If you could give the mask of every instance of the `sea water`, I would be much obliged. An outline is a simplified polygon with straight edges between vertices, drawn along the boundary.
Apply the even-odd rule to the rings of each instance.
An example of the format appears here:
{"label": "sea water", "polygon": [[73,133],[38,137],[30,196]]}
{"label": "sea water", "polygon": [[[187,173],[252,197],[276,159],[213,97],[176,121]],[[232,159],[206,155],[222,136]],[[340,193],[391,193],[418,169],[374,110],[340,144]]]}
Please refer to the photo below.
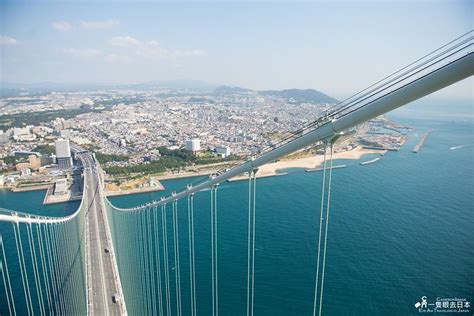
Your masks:
{"label": "sea water", "polygon": [[[398,122],[414,127],[415,131],[409,133],[408,141],[399,152],[389,152],[374,163],[360,166],[358,162],[373,159],[375,155],[366,155],[360,161],[348,160],[337,161],[349,167],[334,170],[333,177],[323,304],[323,313],[329,315],[408,315],[420,313],[414,306],[425,295],[431,304],[438,298],[464,298],[472,303],[474,296],[474,133],[472,104],[461,104],[458,108],[464,109],[457,115],[445,108],[454,104],[446,102],[437,105],[432,112],[424,104],[388,115]],[[255,315],[312,315],[320,208],[322,172],[305,172],[301,169],[292,169],[287,176],[257,179],[255,278]],[[247,276],[247,180],[221,184],[218,190],[218,234],[219,312],[224,315],[244,315],[246,310]],[[211,266],[209,191],[197,193],[195,207],[197,313],[205,315],[211,314]],[[58,216],[72,213],[79,203],[46,206],[41,205],[44,192],[13,193],[0,191],[0,207]],[[189,312],[189,282],[187,249],[187,214],[183,203],[179,212],[180,234],[182,295],[183,313]],[[112,203],[121,207],[136,206],[181,188],[194,179],[163,180],[166,191],[111,198]],[[411,152],[423,132],[428,129],[433,131],[417,154]],[[4,297],[0,300],[1,314],[5,313]],[[170,276],[173,280],[175,270],[170,270]]]}

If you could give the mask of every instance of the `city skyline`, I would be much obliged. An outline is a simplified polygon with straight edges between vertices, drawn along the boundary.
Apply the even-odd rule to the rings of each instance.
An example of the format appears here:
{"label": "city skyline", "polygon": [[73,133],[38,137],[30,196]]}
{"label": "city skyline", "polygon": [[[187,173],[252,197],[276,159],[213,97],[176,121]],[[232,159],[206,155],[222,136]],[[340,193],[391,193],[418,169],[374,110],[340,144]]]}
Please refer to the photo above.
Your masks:
{"label": "city skyline", "polygon": [[[45,4],[2,2],[2,24],[0,34],[2,72],[0,81],[20,83],[54,82],[69,83],[125,84],[182,79],[199,80],[218,85],[223,84],[255,89],[313,88],[338,98],[347,96],[471,29],[470,13],[473,5],[468,0],[447,3],[435,2],[409,3],[299,3],[295,4],[283,3],[156,3],[141,2],[135,5],[111,2],[100,4],[92,2],[74,4],[49,2]],[[472,95],[472,78],[436,95],[466,99]]]}

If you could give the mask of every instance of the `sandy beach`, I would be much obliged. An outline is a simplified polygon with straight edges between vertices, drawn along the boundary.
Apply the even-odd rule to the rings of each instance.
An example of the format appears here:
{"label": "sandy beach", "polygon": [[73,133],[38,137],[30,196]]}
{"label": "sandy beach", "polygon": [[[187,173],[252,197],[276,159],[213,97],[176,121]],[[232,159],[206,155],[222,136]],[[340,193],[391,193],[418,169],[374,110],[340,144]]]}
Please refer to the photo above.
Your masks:
{"label": "sandy beach", "polygon": [[[277,175],[279,170],[291,168],[296,168],[313,169],[321,166],[324,160],[324,156],[322,155],[313,156],[304,158],[288,160],[282,160],[262,166],[259,169],[257,173],[257,177],[266,176]],[[365,149],[360,146],[348,151],[333,153],[333,159],[351,159],[356,160],[360,159],[363,155],[370,154],[382,154],[387,151],[381,150]],[[326,157],[329,158],[329,155]]]}
{"label": "sandy beach", "polygon": [[[284,175],[280,170],[291,168],[313,169],[322,165],[324,159],[324,155],[317,155],[303,158],[283,159],[274,163],[270,163],[260,167],[257,173],[257,177],[268,177],[280,175]],[[190,177],[210,175],[222,169],[222,166],[195,171],[183,171],[179,173],[172,173],[170,172],[163,174],[156,175],[152,176],[158,180],[167,180]],[[382,154],[386,152],[385,150],[365,149],[360,146],[348,151],[338,152],[333,154],[333,159],[352,159],[356,160],[367,154]],[[236,181],[249,178],[247,177],[249,176],[241,175],[233,178],[231,181]],[[140,189],[136,189],[134,193],[140,193]]]}

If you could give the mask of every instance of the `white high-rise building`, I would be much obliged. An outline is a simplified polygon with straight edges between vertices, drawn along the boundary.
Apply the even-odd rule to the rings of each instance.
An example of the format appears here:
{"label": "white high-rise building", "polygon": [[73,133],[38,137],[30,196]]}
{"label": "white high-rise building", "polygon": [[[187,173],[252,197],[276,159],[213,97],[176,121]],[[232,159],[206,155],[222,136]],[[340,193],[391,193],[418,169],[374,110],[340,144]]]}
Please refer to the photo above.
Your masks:
{"label": "white high-rise building", "polygon": [[57,139],[55,143],[56,158],[58,164],[61,169],[70,168],[72,165],[72,160],[70,147],[69,140],[67,139]]}
{"label": "white high-rise building", "polygon": [[223,158],[224,158],[228,157],[231,153],[231,151],[230,147],[226,146],[220,146],[215,148],[216,153]]}
{"label": "white high-rise building", "polygon": [[196,138],[192,138],[194,139],[188,140],[186,141],[185,145],[185,149],[194,152],[196,152],[201,150],[200,141],[200,139]]}

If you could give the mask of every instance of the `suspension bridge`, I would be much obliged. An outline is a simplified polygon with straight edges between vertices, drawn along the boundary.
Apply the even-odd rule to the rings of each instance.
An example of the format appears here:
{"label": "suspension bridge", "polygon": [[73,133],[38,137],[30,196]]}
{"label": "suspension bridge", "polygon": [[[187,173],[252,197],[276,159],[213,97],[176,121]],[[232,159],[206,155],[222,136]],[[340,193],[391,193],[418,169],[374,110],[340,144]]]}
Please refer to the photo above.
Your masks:
{"label": "suspension bridge", "polygon": [[[256,173],[259,167],[281,157],[316,144],[324,145],[324,161],[320,202],[314,211],[319,217],[317,236],[313,306],[312,315],[323,315],[324,284],[332,280],[325,280],[328,233],[330,214],[333,145],[348,129],[474,75],[473,35],[470,31],[338,104],[331,111],[287,136],[278,143],[260,152],[251,159],[224,172],[220,172],[155,201],[132,208],[122,209],[115,206],[104,196],[102,171],[92,154],[77,146],[72,147],[77,161],[83,168],[83,198],[76,212],[68,217],[48,217],[0,209],[0,314],[13,315],[176,315],[188,314],[196,315],[200,304],[209,304],[196,299],[197,280],[201,280],[196,273],[196,263],[200,254],[195,251],[195,199],[199,197],[208,203],[210,225],[206,227],[210,241],[210,280],[206,281],[210,288],[209,310],[215,315],[220,314],[219,251],[221,246],[218,232],[225,233],[219,230],[219,185],[229,179],[243,174],[248,176],[246,194],[234,198],[245,204],[248,211],[246,264],[244,277],[246,285],[246,315],[254,315],[255,287],[255,251],[258,183]],[[184,218],[187,224],[186,235],[181,234],[179,222]],[[180,256],[184,251],[179,247],[186,247],[187,261],[184,266]],[[181,277],[183,266],[188,268],[185,279]],[[187,308],[183,310],[184,300]]]}

